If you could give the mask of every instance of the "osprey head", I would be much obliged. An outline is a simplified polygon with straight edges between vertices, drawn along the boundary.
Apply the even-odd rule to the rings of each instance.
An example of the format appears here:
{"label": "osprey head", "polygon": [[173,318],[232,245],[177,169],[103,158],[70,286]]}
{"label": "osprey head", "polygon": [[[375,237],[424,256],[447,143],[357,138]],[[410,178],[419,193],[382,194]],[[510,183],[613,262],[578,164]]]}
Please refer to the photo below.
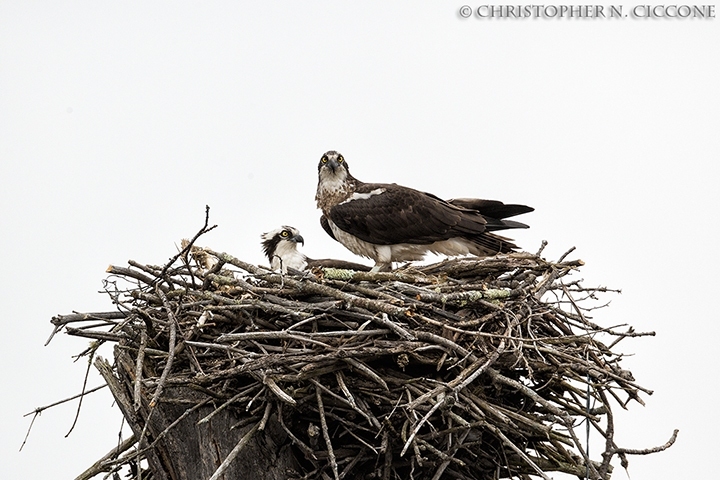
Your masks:
{"label": "osprey head", "polygon": [[297,250],[297,243],[305,245],[305,240],[302,236],[297,228],[285,225],[270,232],[261,234],[263,250],[271,264],[276,255],[283,251]]}
{"label": "osprey head", "polygon": [[334,180],[343,182],[349,173],[348,167],[343,155],[335,151],[331,150],[323,154],[318,165],[319,178],[329,181]]}
{"label": "osprey head", "polygon": [[340,153],[331,150],[325,153],[321,158],[318,167],[318,187],[316,197],[319,208],[323,208],[323,205],[332,198],[346,197],[354,191],[356,180],[350,175],[347,163],[344,158]]}

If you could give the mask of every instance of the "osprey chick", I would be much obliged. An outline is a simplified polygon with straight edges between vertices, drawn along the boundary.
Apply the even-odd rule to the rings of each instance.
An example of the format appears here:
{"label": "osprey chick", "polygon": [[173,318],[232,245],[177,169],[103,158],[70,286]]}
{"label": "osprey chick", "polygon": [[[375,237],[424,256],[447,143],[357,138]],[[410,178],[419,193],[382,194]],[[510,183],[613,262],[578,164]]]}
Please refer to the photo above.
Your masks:
{"label": "osprey chick", "polygon": [[510,239],[491,233],[496,230],[515,228],[528,228],[526,224],[504,219],[512,216],[533,211],[533,208],[523,205],[507,205],[498,201],[465,198],[446,201],[431,194],[395,184],[364,183],[351,175],[344,157],[336,151],[329,151],[322,156],[318,166],[317,207],[322,210],[321,223],[328,234],[355,254],[373,259],[375,263],[374,271],[391,270],[392,262],[421,260],[428,251],[451,256],[467,254],[486,256],[511,252],[518,248]]}
{"label": "osprey chick", "polygon": [[271,270],[279,270],[283,273],[287,273],[287,267],[302,271],[307,267],[307,257],[296,249],[298,243],[304,244],[304,239],[296,228],[289,226],[282,226],[282,227],[272,231],[261,234],[263,251],[270,261]]}
{"label": "osprey chick", "polygon": [[301,271],[317,267],[326,267],[359,271],[369,271],[370,267],[360,264],[332,259],[311,259],[296,249],[298,243],[304,245],[304,240],[298,229],[291,226],[282,226],[282,227],[261,235],[263,251],[270,261],[271,269],[287,273],[288,268]]}

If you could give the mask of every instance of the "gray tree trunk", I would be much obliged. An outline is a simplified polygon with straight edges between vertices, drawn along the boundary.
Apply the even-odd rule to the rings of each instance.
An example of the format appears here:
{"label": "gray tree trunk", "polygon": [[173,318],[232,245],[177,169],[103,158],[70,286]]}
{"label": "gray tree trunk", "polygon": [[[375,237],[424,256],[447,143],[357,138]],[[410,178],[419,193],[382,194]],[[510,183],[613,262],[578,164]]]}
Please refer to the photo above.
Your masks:
{"label": "gray tree trunk", "polygon": [[[134,371],[134,361],[125,353],[116,349],[117,373],[103,360],[98,359],[96,365],[109,386],[129,425],[138,438],[145,427],[141,448],[145,448],[163,434],[159,441],[146,455],[151,476],[142,476],[156,480],[209,480],[238,443],[254,426],[256,422],[237,428],[232,427],[243,420],[230,408],[223,409],[206,422],[198,425],[199,421],[214,411],[224,401],[219,399],[216,405],[210,402],[188,413],[187,411],[209,397],[186,387],[166,387],[161,400],[153,410],[146,429],[145,425],[150,411],[147,397],[142,395],[140,408],[136,411],[133,407]],[[247,479],[270,480],[286,480],[299,470],[290,441],[274,415],[271,415],[263,431],[256,431],[219,478],[224,480]]]}

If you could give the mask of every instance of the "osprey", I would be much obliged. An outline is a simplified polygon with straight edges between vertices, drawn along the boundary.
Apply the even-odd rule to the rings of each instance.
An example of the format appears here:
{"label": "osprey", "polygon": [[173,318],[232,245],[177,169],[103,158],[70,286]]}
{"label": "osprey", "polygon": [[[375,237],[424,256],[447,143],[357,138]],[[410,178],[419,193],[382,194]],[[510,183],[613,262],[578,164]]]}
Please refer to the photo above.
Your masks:
{"label": "osprey", "polygon": [[296,228],[289,226],[282,227],[261,235],[263,251],[270,261],[271,269],[287,274],[288,268],[300,271],[317,267],[327,267],[360,271],[369,271],[370,267],[355,263],[332,259],[311,259],[296,249],[298,243],[304,245],[304,239]]}
{"label": "osprey", "polygon": [[497,230],[529,227],[523,223],[504,219],[535,210],[525,205],[505,204],[499,201],[464,198],[445,201],[431,194],[395,184],[364,183],[351,175],[344,157],[336,151],[329,151],[322,156],[318,166],[317,207],[322,210],[321,224],[327,233],[355,254],[375,260],[373,271],[391,270],[392,262],[421,260],[427,252],[451,255],[473,254],[479,257],[511,252],[518,248],[510,239],[491,233]]}

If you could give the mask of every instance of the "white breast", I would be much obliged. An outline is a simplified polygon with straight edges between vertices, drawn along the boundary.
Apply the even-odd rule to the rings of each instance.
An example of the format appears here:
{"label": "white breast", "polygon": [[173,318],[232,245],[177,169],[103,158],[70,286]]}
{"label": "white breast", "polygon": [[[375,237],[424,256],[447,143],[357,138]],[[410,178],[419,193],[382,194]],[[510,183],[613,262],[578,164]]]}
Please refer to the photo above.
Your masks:
{"label": "white breast", "polygon": [[344,169],[340,169],[334,174],[327,169],[321,169],[319,173],[319,178],[318,187],[316,195],[316,201],[327,195],[331,196],[342,195],[347,192],[347,186],[346,181],[347,177],[347,173]]}
{"label": "white breast", "polygon": [[297,250],[296,244],[291,243],[283,240],[279,242],[274,255],[271,261],[271,268],[276,271],[280,270],[283,273],[287,273],[287,268],[289,267],[300,271],[304,270],[307,265],[306,256]]}

